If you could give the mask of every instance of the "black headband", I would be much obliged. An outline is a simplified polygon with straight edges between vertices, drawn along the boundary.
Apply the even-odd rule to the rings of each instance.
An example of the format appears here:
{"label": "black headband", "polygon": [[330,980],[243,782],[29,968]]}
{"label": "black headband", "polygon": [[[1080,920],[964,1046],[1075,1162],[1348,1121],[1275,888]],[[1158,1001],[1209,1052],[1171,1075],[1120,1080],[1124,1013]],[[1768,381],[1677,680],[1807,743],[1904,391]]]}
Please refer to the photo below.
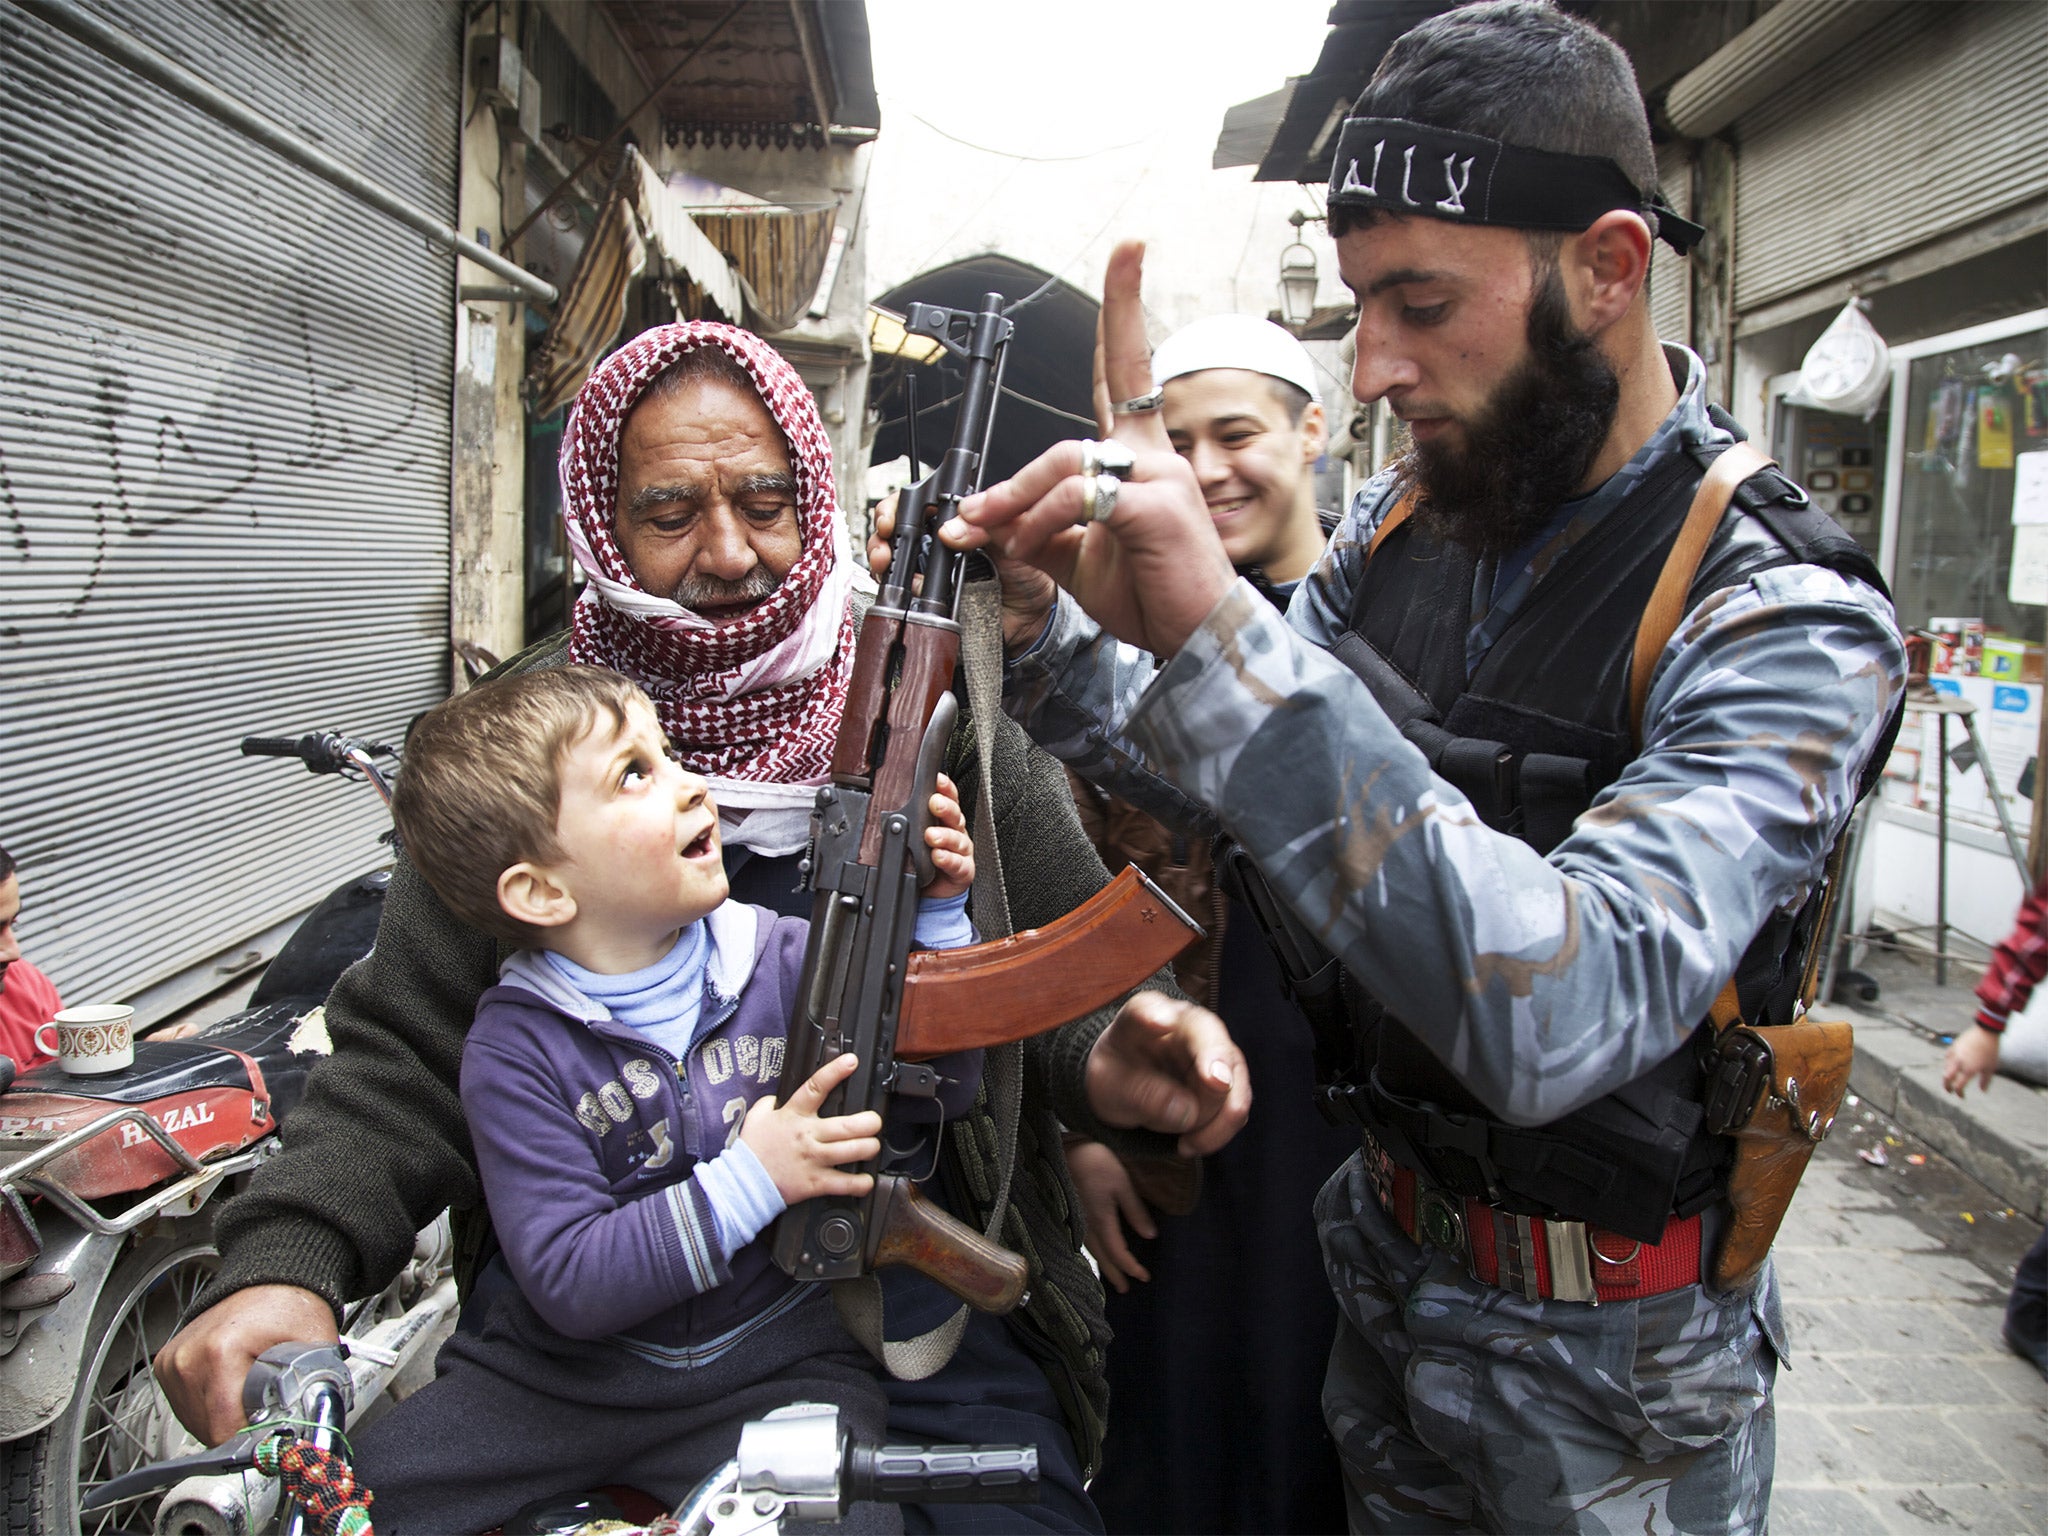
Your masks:
{"label": "black headband", "polygon": [[1373,207],[1455,221],[1536,230],[1583,231],[1607,211],[1623,209],[1654,217],[1658,236],[1684,256],[1705,236],[1703,227],[1677,215],[1654,188],[1645,193],[1611,159],[1531,149],[1400,119],[1352,117],[1344,121],[1333,164],[1328,199],[1331,207]]}

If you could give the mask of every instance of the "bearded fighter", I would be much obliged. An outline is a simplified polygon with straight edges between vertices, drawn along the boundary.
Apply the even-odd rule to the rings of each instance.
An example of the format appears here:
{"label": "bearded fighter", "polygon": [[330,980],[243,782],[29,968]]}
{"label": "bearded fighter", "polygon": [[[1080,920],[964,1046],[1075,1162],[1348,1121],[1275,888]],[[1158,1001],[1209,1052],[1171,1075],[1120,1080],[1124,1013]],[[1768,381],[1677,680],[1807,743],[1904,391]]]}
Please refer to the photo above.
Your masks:
{"label": "bearded fighter", "polygon": [[1745,1278],[1713,1283],[1733,1219],[1729,1137],[1709,1127],[1705,1102],[1723,1019],[1791,1026],[1823,867],[1851,809],[1881,768],[1906,670],[1896,619],[1874,564],[1711,405],[1701,358],[1655,336],[1645,288],[1653,240],[1688,250],[1701,235],[1658,197],[1647,121],[1626,55],[1587,23],[1547,5],[1507,0],[1434,16],[1394,42],[1339,134],[1329,191],[1330,230],[1358,309],[1354,394],[1390,403],[1413,443],[1404,460],[1365,487],[1283,618],[1234,572],[1195,482],[1152,416],[1136,250],[1112,257],[1103,321],[1118,443],[1061,445],[964,507],[942,536],[1031,565],[1071,595],[1011,580],[1007,703],[1038,739],[1103,786],[1170,815],[1196,803],[1247,851],[1296,923],[1342,961],[1353,1060],[1326,1078],[1320,1100],[1363,1144],[1317,1201],[1324,1256],[1342,1314],[1323,1393],[1357,1531],[1763,1531],[1773,1467],[1772,1384],[1787,1347],[1776,1276],[1761,1251]]}

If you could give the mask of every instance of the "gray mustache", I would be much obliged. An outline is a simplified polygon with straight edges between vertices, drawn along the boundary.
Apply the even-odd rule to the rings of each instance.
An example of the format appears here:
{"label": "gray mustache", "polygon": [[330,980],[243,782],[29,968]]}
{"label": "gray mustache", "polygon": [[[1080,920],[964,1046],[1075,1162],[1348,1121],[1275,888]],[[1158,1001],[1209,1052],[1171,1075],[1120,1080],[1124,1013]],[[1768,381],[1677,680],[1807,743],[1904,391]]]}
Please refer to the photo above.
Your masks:
{"label": "gray mustache", "polygon": [[678,583],[670,598],[680,606],[691,609],[760,601],[773,594],[782,580],[764,566],[757,566],[744,577],[731,582],[713,577],[686,577]]}

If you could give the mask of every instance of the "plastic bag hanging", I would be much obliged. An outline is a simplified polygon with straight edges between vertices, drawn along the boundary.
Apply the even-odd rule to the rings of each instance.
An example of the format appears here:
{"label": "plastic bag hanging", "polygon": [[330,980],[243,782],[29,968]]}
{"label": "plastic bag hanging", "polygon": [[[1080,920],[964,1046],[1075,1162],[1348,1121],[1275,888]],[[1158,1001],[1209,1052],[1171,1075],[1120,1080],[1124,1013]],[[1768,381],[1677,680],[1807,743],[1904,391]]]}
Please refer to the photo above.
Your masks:
{"label": "plastic bag hanging", "polygon": [[1807,403],[1829,412],[1870,417],[1883,401],[1890,382],[1889,348],[1864,313],[1861,299],[1849,301],[1807,352],[1802,368],[1801,391]]}

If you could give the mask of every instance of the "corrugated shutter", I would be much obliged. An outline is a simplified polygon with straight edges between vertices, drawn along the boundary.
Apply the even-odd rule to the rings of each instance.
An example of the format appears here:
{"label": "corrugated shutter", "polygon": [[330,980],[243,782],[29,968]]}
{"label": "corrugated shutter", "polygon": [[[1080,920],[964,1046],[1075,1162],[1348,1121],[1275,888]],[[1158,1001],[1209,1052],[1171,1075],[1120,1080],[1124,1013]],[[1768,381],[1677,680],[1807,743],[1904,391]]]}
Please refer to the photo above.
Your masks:
{"label": "corrugated shutter", "polygon": [[[1690,344],[1691,283],[1690,262],[1660,240],[1653,242],[1650,275],[1650,313],[1656,333],[1663,341]],[[1656,147],[1656,161],[1659,186],[1667,202],[1681,215],[1692,216],[1692,181],[1689,145],[1682,141],[1673,141]]]}
{"label": "corrugated shutter", "polygon": [[1927,4],[1901,10],[1813,69],[1797,88],[1737,121],[1735,301],[1738,312],[1789,295],[2048,192],[2048,13],[2039,3],[1986,2],[1966,5]]}
{"label": "corrugated shutter", "polygon": [[[236,755],[240,736],[324,727],[395,740],[410,716],[445,691],[454,264],[420,238],[12,7],[0,7],[0,618],[0,838],[24,865],[24,945],[71,1001],[119,999],[263,931],[378,859],[383,815],[368,791]],[[421,206],[454,220],[459,127],[460,12],[453,4],[308,0],[92,0],[97,11]]]}

